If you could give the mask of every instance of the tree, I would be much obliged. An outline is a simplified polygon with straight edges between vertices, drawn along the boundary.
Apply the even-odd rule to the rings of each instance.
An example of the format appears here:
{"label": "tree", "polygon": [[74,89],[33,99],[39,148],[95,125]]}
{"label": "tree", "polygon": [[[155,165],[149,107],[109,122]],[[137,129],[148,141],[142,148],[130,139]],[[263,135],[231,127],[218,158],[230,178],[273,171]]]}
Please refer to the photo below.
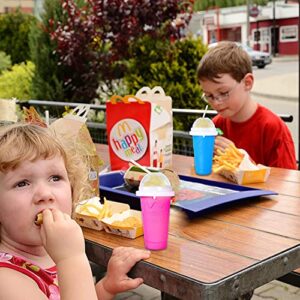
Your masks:
{"label": "tree", "polygon": [[[131,47],[131,58],[128,64],[128,71],[125,75],[125,79],[129,94],[135,94],[137,90],[144,86],[149,86],[152,88],[155,86],[162,86],[167,95],[172,95],[173,107],[178,108],[191,108],[200,109],[206,107],[201,98],[201,89],[196,78],[196,70],[200,60],[207,50],[206,46],[202,43],[201,39],[195,39],[187,38],[179,40],[174,43],[160,39],[154,39],[148,35],[143,37]],[[174,119],[175,128],[186,131],[190,129],[194,118],[182,118],[178,116]]]}
{"label": "tree", "polygon": [[57,46],[56,42],[52,40],[48,29],[54,25],[52,24],[62,19],[62,15],[61,0],[45,0],[44,5],[44,13],[42,16],[42,21],[35,27],[33,27],[29,35],[30,41],[31,58],[36,67],[32,81],[32,95],[35,99],[65,101],[63,77],[64,69],[59,63],[59,59],[56,50]]}
{"label": "tree", "polygon": [[34,69],[34,65],[29,61],[26,63],[22,62],[21,64],[16,64],[12,66],[11,70],[4,70],[0,77],[0,98],[10,99],[11,98],[16,98],[21,100],[26,100],[31,99],[31,82],[33,75]]}
{"label": "tree", "polygon": [[130,0],[126,1],[114,0],[107,1],[103,0],[87,0],[86,2],[70,0],[64,0],[62,6],[65,20],[53,22],[50,31],[51,38],[57,45],[58,63],[64,68],[64,96],[72,102],[88,102],[97,96],[97,89],[100,81],[104,82],[106,87],[112,88],[112,83],[115,79],[122,78],[125,73],[126,67],[124,60],[129,58],[129,46],[132,42],[146,33],[152,35],[154,38],[158,36],[158,32],[164,32],[163,39],[177,39],[179,33],[178,26],[184,26],[182,21],[177,27],[175,21],[179,13],[187,9],[185,4],[189,1],[163,0],[152,1],[144,0]]}
{"label": "tree", "polygon": [[26,14],[22,13],[18,10],[11,13],[0,15],[0,51],[4,52],[10,56],[12,64],[20,63],[30,59],[30,53],[28,39],[30,28],[36,24],[36,20],[33,16]]}
{"label": "tree", "polygon": [[2,71],[11,67],[11,60],[9,55],[6,55],[6,53],[1,51],[0,52],[0,75]]}

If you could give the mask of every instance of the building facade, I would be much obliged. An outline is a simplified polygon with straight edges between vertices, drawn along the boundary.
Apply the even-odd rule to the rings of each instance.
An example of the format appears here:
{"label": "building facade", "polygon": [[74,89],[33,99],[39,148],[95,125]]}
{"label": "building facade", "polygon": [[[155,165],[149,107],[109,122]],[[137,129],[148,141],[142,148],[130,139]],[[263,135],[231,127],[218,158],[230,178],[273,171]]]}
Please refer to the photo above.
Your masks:
{"label": "building facade", "polygon": [[0,0],[0,14],[12,12],[19,8],[21,12],[32,14],[34,13],[34,7],[35,1],[33,0]]}
{"label": "building facade", "polygon": [[248,43],[255,49],[270,53],[282,55],[295,55],[299,53],[299,2],[284,3],[286,1],[277,1],[275,2],[270,2],[265,6],[261,6],[250,9],[251,15],[247,19],[247,6],[232,7],[224,8],[215,8],[197,13],[193,16],[191,25],[194,29],[199,25],[197,33],[201,35],[204,42],[208,43],[224,40],[238,41],[244,44]]}
{"label": "building facade", "polygon": [[0,0],[0,14],[2,14],[12,12],[16,10],[16,9],[20,9],[20,11],[24,13],[33,14],[38,18],[43,10],[43,4],[44,0]]}

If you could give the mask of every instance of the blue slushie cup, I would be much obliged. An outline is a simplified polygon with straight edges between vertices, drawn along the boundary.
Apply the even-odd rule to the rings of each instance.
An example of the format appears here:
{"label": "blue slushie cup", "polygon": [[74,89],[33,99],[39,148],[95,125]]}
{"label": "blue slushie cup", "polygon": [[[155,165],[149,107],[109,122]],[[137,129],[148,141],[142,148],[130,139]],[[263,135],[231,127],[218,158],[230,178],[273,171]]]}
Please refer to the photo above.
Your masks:
{"label": "blue slushie cup", "polygon": [[196,174],[201,175],[207,175],[211,174],[212,170],[213,155],[214,149],[215,138],[217,135],[217,131],[215,127],[213,122],[208,118],[198,118],[194,123],[191,129],[190,134],[193,138],[194,160],[195,170]]}

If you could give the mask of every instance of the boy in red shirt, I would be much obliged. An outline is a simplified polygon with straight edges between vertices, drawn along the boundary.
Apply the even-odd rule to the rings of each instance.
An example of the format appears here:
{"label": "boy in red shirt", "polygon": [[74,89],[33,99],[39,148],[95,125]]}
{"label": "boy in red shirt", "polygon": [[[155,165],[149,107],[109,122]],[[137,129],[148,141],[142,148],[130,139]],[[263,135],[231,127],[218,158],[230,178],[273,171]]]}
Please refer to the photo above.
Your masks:
{"label": "boy in red shirt", "polygon": [[216,110],[218,114],[213,120],[217,128],[220,128],[225,135],[216,137],[215,145],[215,149],[225,150],[231,142],[238,148],[246,150],[252,159],[257,163],[272,167],[278,167],[290,169],[297,169],[294,144],[289,130],[285,123],[275,114],[261,105],[253,101],[250,94],[254,82],[251,59],[242,47],[233,42],[220,42],[214,47],[209,50],[201,60],[197,70],[197,78],[203,90],[203,100],[210,104],[212,108]]}

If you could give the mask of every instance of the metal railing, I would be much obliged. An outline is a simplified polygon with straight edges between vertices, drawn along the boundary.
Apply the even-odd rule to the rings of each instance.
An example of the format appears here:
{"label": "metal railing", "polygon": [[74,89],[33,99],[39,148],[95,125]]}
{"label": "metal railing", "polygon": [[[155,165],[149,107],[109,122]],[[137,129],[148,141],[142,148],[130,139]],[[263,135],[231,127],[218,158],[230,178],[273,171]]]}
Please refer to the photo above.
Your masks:
{"label": "metal railing", "polygon": [[[21,106],[31,106],[35,107],[40,114],[44,113],[47,110],[51,110],[51,120],[53,120],[60,117],[65,107],[77,107],[80,103],[61,102],[51,101],[34,100],[30,100],[26,102],[17,102]],[[193,156],[193,150],[192,139],[188,132],[184,131],[174,130],[173,133],[173,154],[180,154],[188,156]],[[104,123],[94,122],[88,121],[87,124],[91,135],[94,142],[97,143],[107,144],[106,124]],[[206,116],[211,117],[215,116],[217,112],[213,110],[204,110],[184,109],[172,108],[173,114],[179,114],[187,116],[194,115],[201,115],[205,112]],[[104,105],[89,104],[90,108],[97,111],[106,111],[106,106]],[[284,122],[293,122],[293,115],[280,114],[279,115]],[[87,104],[81,103],[85,105]]]}

